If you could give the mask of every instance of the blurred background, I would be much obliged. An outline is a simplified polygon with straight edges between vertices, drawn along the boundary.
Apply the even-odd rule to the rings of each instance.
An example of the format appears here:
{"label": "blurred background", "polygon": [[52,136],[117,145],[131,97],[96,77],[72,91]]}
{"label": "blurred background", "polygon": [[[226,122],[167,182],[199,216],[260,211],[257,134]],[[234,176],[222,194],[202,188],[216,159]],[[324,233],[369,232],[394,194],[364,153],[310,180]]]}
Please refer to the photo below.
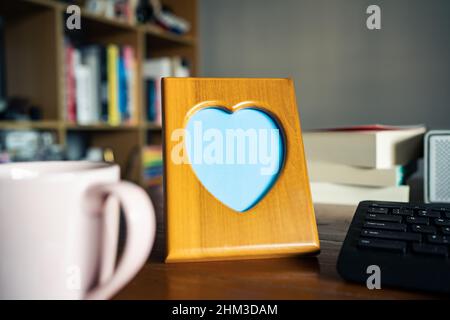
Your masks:
{"label": "blurred background", "polygon": [[[432,128],[448,128],[450,124],[450,41],[450,2],[445,0],[397,0],[393,1],[347,0],[283,0],[279,1],[255,0],[201,0],[200,5],[200,53],[201,73],[205,76],[231,76],[292,77],[295,81],[303,128],[307,129],[366,123],[411,124],[423,123]],[[381,30],[368,30],[366,26],[366,8],[374,3],[381,8]]]}
{"label": "blurred background", "polygon": [[[147,188],[161,185],[163,168],[161,152],[161,107],[160,78],[165,76],[244,77],[289,77],[294,79],[303,130],[369,124],[406,125],[424,125],[412,133],[415,153],[404,157],[404,161],[393,160],[390,168],[382,168],[372,163],[334,162],[326,153],[315,155],[309,149],[307,132],[305,138],[312,182],[330,182],[359,187],[344,191],[352,194],[361,190],[364,199],[368,187],[398,188],[406,186],[406,178],[416,171],[416,161],[420,158],[421,140],[425,129],[450,128],[450,2],[446,0],[397,0],[393,1],[341,0],[84,0],[68,1],[46,0],[2,0],[0,4],[0,162],[42,160],[71,160],[116,161],[121,167],[123,177]],[[366,25],[368,6],[374,4],[381,8],[381,30],[369,30]],[[313,145],[325,146],[336,137],[329,132]],[[348,155],[361,153],[366,142],[362,139]],[[337,170],[354,175],[354,179],[332,176]],[[376,150],[379,154],[396,147],[387,142],[384,150]],[[322,193],[332,193],[328,186],[320,186]],[[330,176],[318,176],[314,172],[330,172]],[[402,196],[393,199],[403,199],[407,190],[403,187]],[[370,127],[375,135],[380,127]]]}

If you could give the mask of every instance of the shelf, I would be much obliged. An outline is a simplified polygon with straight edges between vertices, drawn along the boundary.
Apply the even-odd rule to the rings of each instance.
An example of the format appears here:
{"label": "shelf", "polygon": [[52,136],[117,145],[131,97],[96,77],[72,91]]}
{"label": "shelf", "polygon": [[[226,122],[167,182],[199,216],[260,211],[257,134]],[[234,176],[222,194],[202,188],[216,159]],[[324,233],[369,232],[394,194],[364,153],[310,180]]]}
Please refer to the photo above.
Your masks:
{"label": "shelf", "polygon": [[153,130],[157,131],[162,129],[161,125],[153,123],[146,123],[142,125],[132,124],[123,124],[115,126],[103,123],[87,125],[83,125],[72,123],[65,123],[65,127],[69,130],[129,130],[140,129]]}
{"label": "shelf", "polygon": [[104,131],[135,130],[139,129],[139,126],[134,124],[122,124],[115,126],[104,123],[103,123],[84,125],[73,123],[65,123],[65,127],[69,130],[74,130],[72,131],[78,130],[83,131],[81,130],[100,131]]}
{"label": "shelf", "polygon": [[[109,33],[110,35],[112,29],[119,31],[128,31],[135,32],[140,31],[147,35],[149,40],[156,46],[194,46],[196,43],[194,37],[185,35],[179,35],[168,32],[156,25],[148,24],[132,24],[126,21],[115,18],[111,18],[86,11],[83,8],[81,14],[82,18],[81,23],[83,28],[87,30],[93,30],[99,33]],[[40,7],[43,8],[59,10],[63,13],[67,5],[53,0],[21,0],[16,2],[18,6]],[[7,2],[7,6],[11,8],[13,2]],[[1,4],[0,8],[4,6]]]}
{"label": "shelf", "polygon": [[192,37],[179,35],[168,32],[156,25],[147,24],[137,25],[132,24],[124,20],[110,18],[92,13],[82,10],[82,24],[85,23],[85,30],[93,30],[97,33],[101,33],[110,34],[112,29],[123,32],[143,32],[148,38],[153,45],[165,47],[180,46],[191,46],[195,45],[195,39]]}
{"label": "shelf", "polygon": [[0,130],[19,130],[40,129],[44,129],[55,130],[60,128],[59,123],[56,121],[0,121]]}
{"label": "shelf", "polygon": [[[85,28],[88,29],[91,27],[91,24],[95,24],[102,27],[107,30],[111,31],[111,27],[112,28],[120,29],[124,31],[136,31],[137,27],[131,24],[124,20],[110,18],[89,12],[85,10],[82,10],[81,18],[82,16],[81,24],[83,25],[83,22],[87,22],[89,26]],[[83,30],[83,26],[81,27]]]}
{"label": "shelf", "polygon": [[192,46],[196,43],[194,38],[186,35],[183,36],[167,32],[163,29],[155,25],[146,24],[137,27],[144,32],[147,36],[149,41],[156,45],[165,46],[183,45],[184,46]]}
{"label": "shelf", "polygon": [[162,126],[159,124],[148,122],[145,125],[145,129],[149,130],[153,130],[157,131],[158,130],[162,130]]}

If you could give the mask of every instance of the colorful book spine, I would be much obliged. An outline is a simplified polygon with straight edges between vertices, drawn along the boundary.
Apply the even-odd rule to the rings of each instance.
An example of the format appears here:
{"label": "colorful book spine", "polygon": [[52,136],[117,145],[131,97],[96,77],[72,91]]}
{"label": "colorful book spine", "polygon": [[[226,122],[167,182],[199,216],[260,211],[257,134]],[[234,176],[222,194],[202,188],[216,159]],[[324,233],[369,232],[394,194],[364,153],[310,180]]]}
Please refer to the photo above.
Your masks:
{"label": "colorful book spine", "polygon": [[76,107],[75,86],[74,63],[74,50],[73,46],[69,43],[67,43],[65,48],[66,64],[66,106],[66,117],[69,122],[76,122]]}
{"label": "colorful book spine", "polygon": [[152,122],[156,121],[156,97],[155,84],[155,80],[152,79],[146,80],[145,86],[146,84],[147,100],[147,108],[148,120]]}
{"label": "colorful book spine", "polygon": [[66,88],[65,103],[65,118],[69,121],[84,124],[97,123],[102,121],[114,126],[123,123],[138,124],[138,96],[137,65],[134,48],[130,46],[121,47],[111,44],[107,46],[97,45],[91,45],[75,48],[68,40],[65,45],[65,84]]}
{"label": "colorful book spine", "polygon": [[151,145],[153,146],[148,146],[144,148],[143,153],[144,177],[145,181],[148,186],[158,185],[162,182],[163,172],[163,168],[162,147],[159,145]]}
{"label": "colorful book spine", "polygon": [[128,98],[128,87],[127,74],[124,55],[123,54],[119,56],[118,63],[118,97],[120,116],[123,122],[129,119]]}
{"label": "colorful book spine", "polygon": [[107,50],[107,68],[108,90],[108,123],[111,125],[119,125],[121,122],[121,118],[119,110],[119,99],[118,95],[119,85],[118,75],[119,57],[119,50],[118,46],[114,45],[108,45]]}
{"label": "colorful book spine", "polygon": [[107,51],[104,46],[100,46],[100,86],[99,90],[101,103],[100,114],[101,114],[100,119],[105,122],[108,122],[108,76],[107,55]]}
{"label": "colorful book spine", "polygon": [[130,122],[134,124],[138,122],[137,107],[137,85],[136,74],[137,76],[136,67],[136,62],[133,48],[130,46],[124,46],[123,52],[125,63],[128,93],[128,106],[129,118]]}

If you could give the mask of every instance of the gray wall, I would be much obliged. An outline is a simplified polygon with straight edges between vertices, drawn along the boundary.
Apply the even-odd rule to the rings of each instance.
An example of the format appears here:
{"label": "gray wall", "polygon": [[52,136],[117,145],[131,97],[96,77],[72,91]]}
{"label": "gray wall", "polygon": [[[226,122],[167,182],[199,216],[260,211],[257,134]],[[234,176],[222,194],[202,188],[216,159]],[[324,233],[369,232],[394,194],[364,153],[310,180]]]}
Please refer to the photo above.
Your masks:
{"label": "gray wall", "polygon": [[[304,128],[312,128],[361,123],[411,124],[424,123],[433,128],[450,128],[450,0],[391,0],[385,1],[341,0],[200,0],[201,47],[200,54],[202,76],[235,77],[246,76],[255,77],[292,77],[296,83],[297,98]],[[369,31],[366,27],[366,7],[371,4],[379,4],[382,10],[382,31]]]}

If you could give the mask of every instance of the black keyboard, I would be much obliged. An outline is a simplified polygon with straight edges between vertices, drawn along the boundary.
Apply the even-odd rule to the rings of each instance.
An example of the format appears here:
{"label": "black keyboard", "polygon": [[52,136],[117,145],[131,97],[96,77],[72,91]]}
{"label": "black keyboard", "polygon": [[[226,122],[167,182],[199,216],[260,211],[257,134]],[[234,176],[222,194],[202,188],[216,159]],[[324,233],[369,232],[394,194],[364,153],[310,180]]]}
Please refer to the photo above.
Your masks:
{"label": "black keyboard", "polygon": [[337,265],[338,272],[344,279],[365,284],[371,273],[366,270],[369,266],[374,265],[380,267],[380,275],[381,287],[386,286],[398,287],[440,292],[450,292],[450,205],[438,204],[418,204],[366,201],[360,203],[357,209],[340,252]]}

